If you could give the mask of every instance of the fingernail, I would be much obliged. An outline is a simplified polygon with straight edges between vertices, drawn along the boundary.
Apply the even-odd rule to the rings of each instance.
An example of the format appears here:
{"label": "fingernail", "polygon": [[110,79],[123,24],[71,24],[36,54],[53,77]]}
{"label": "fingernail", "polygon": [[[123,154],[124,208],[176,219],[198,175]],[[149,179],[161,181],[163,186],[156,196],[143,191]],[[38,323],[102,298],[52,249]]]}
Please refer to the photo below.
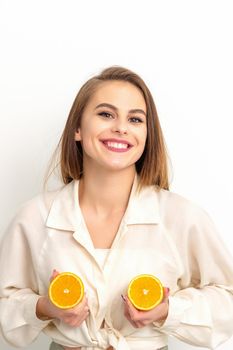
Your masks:
{"label": "fingernail", "polygon": [[126,302],[126,298],[121,294],[121,296],[124,302]]}

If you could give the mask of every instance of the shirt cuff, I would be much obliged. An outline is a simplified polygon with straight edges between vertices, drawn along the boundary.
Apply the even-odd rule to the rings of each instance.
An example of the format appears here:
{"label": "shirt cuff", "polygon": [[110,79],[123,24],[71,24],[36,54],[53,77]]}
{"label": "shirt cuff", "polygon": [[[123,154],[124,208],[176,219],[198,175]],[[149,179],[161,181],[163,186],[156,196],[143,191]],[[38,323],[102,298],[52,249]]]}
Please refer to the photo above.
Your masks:
{"label": "shirt cuff", "polygon": [[33,327],[37,328],[42,329],[48,325],[51,321],[51,319],[43,320],[39,319],[36,315],[36,307],[38,300],[41,296],[34,294],[30,295],[27,295],[27,300],[24,301],[24,316],[25,322]]}
{"label": "shirt cuff", "polygon": [[169,296],[168,301],[169,299],[169,304],[168,315],[165,321],[159,322],[153,322],[154,327],[157,329],[159,328],[161,330],[168,331],[172,331],[177,329],[177,328],[180,324],[184,314],[187,309],[191,308],[192,304],[190,301],[183,298],[176,297],[172,296]]}

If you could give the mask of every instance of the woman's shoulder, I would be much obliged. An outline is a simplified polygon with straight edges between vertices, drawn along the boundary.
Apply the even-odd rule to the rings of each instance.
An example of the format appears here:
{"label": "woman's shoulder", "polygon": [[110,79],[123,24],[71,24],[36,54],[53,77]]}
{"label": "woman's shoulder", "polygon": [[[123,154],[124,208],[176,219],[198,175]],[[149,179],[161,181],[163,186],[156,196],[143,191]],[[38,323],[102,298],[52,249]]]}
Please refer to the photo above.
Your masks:
{"label": "woman's shoulder", "polygon": [[156,191],[159,203],[161,214],[165,217],[172,217],[177,220],[181,220],[182,222],[189,221],[195,221],[198,219],[209,216],[204,208],[198,203],[194,200],[186,197],[186,196],[179,194],[175,192],[161,189]]}
{"label": "woman's shoulder", "polygon": [[25,201],[19,206],[13,219],[13,220],[22,221],[30,219],[36,222],[37,219],[46,218],[56,197],[57,197],[62,190],[63,187],[60,188],[55,190],[49,191],[42,191],[36,195],[29,199]]}
{"label": "woman's shoulder", "polygon": [[178,193],[174,191],[162,189],[155,189],[156,193],[157,193],[160,200],[165,202],[168,204],[175,204],[179,206],[186,207],[198,207],[198,205],[196,202],[189,198],[184,195]]}

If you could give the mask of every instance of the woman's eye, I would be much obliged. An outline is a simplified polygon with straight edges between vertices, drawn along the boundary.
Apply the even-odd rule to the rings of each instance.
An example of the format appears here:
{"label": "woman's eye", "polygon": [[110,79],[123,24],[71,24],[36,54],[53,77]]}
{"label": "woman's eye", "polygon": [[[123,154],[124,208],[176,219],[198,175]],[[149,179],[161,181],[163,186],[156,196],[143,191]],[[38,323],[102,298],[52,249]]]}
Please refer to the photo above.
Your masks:
{"label": "woman's eye", "polygon": [[130,120],[130,122],[135,123],[142,123],[143,121],[141,118],[137,117],[132,117],[128,120]]}
{"label": "woman's eye", "polygon": [[110,113],[106,112],[102,112],[98,113],[98,114],[106,118],[112,118],[112,115]]}

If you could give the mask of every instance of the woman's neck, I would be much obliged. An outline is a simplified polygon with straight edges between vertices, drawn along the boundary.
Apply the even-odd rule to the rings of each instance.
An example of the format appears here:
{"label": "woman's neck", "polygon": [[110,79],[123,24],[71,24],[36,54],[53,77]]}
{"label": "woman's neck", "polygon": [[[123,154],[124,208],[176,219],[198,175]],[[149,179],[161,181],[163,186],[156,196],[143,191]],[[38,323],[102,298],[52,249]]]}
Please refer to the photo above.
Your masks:
{"label": "woman's neck", "polygon": [[79,190],[79,200],[81,208],[89,208],[95,213],[102,216],[108,216],[115,213],[120,212],[124,212],[127,206],[131,190],[134,180],[136,173],[135,169],[130,169],[122,171],[107,173],[103,171],[100,173],[96,173],[90,172],[86,173],[80,181]]}

